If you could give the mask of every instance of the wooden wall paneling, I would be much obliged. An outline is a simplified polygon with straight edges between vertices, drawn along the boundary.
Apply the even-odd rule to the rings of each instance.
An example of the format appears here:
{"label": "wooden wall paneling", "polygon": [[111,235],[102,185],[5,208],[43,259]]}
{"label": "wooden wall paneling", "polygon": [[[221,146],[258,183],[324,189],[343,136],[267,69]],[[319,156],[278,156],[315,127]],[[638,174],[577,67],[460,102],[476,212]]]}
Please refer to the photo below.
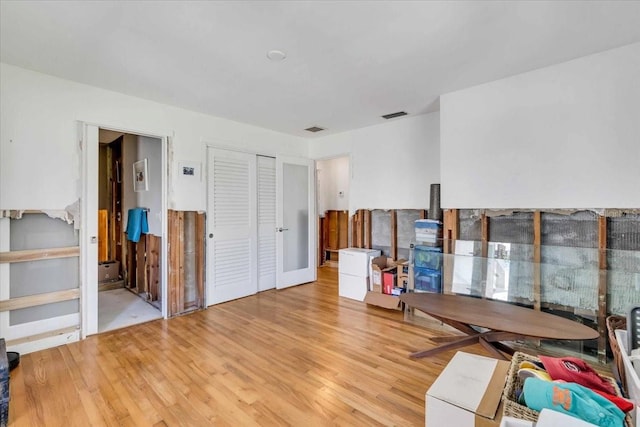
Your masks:
{"label": "wooden wall paneling", "polygon": [[178,212],[178,224],[177,234],[178,240],[177,244],[178,260],[178,280],[176,292],[176,301],[178,312],[184,311],[185,303],[185,287],[184,289],[185,275],[184,265],[185,259],[185,246],[184,241],[185,237],[184,226],[184,218],[185,212]]}
{"label": "wooden wall paneling", "polygon": [[325,212],[325,217],[323,221],[324,233],[323,239],[324,243],[323,252],[324,261],[338,261],[338,251],[343,248],[348,247],[348,213],[345,217],[344,211],[329,210]]}
{"label": "wooden wall paneling", "polygon": [[327,217],[328,239],[326,248],[330,250],[338,250],[338,212],[331,210],[327,212]]}
{"label": "wooden wall paneling", "polygon": [[348,211],[338,211],[338,249],[343,249],[348,247]]}
{"label": "wooden wall paneling", "polygon": [[454,261],[455,242],[459,237],[459,213],[457,209],[449,209],[444,211],[443,222],[443,258],[443,284],[444,292],[451,292],[452,288]]}
{"label": "wooden wall paneling", "polygon": [[366,234],[367,230],[365,228],[365,220],[367,209],[361,209],[358,211],[360,215],[360,248],[364,248],[365,246]]}
{"label": "wooden wall paneling", "polygon": [[110,170],[111,170],[112,185],[110,217],[111,240],[111,244],[109,249],[110,257],[123,263],[124,257],[122,252],[125,247],[124,242],[122,226],[122,176],[123,172],[122,167],[122,147],[123,137],[121,137],[109,144],[112,157]]}
{"label": "wooden wall paneling", "polygon": [[489,230],[489,219],[484,212],[481,215],[481,255],[484,259],[488,256],[488,252]]}
{"label": "wooden wall paneling", "polygon": [[355,212],[355,219],[354,223],[355,227],[355,236],[354,247],[360,248],[364,247],[363,244],[363,211],[360,209]]}
{"label": "wooden wall paneling", "polygon": [[455,242],[459,237],[459,214],[458,209],[449,209],[444,212],[443,236],[444,242],[443,252],[449,254],[454,253],[454,249]]}
{"label": "wooden wall paneling", "polygon": [[168,315],[171,316],[176,315],[178,311],[176,294],[179,280],[180,280],[179,273],[178,240],[178,230],[177,230],[179,219],[177,211],[169,210],[168,215],[168,232],[169,246],[168,250],[169,254],[168,273]]}
{"label": "wooden wall paneling", "polygon": [[428,211],[426,210],[420,210],[420,219],[427,219],[428,217]]}
{"label": "wooden wall paneling", "polygon": [[205,248],[206,242],[206,218],[204,213],[198,213],[196,216],[196,273],[196,283],[198,296],[197,299],[198,303],[196,308],[204,308],[205,304],[204,293],[205,286],[206,252]]}
{"label": "wooden wall paneling", "polygon": [[121,259],[121,272],[124,282],[124,286],[128,288],[129,287],[128,282],[129,284],[128,271],[128,242],[127,238],[126,233],[121,233],[121,247],[120,251]]}
{"label": "wooden wall paneling", "polygon": [[490,231],[489,228],[490,226],[489,219],[484,212],[481,215],[481,250],[482,266],[481,270],[482,274],[482,280],[481,284],[482,288],[482,298],[485,298],[486,292],[487,275],[488,261],[488,249],[489,235]]}
{"label": "wooden wall paneling", "polygon": [[598,342],[598,358],[601,363],[606,363],[607,335],[606,321],[607,313],[607,220],[606,216],[598,216],[598,229],[599,269],[598,294],[598,307],[597,322],[599,335]]}
{"label": "wooden wall paneling", "polygon": [[349,247],[349,216],[347,211],[329,210],[325,212],[324,217],[319,217],[318,221],[319,227],[319,251],[318,258],[321,265],[329,261],[338,261],[338,250]]}
{"label": "wooden wall paneling", "polygon": [[139,293],[148,292],[148,288],[146,278],[146,246],[148,235],[146,234],[141,234],[140,239],[135,245],[136,257],[136,292]]}
{"label": "wooden wall paneling", "polygon": [[137,262],[136,249],[136,243],[133,242],[127,239],[126,244],[127,249],[126,252],[127,267],[126,282],[126,286],[130,289],[135,289],[137,280],[136,267]]}
{"label": "wooden wall paneling", "polygon": [[536,210],[533,214],[533,227],[534,239],[533,244],[534,256],[533,263],[534,261],[533,271],[534,275],[533,282],[534,290],[533,288],[534,308],[535,310],[540,311],[541,307],[541,212]]}
{"label": "wooden wall paneling", "polygon": [[372,211],[368,209],[364,211],[364,225],[363,223],[364,231],[363,230],[364,237],[364,247],[368,249],[372,249]]}
{"label": "wooden wall paneling", "polygon": [[146,264],[148,283],[148,292],[147,299],[150,301],[157,301],[159,293],[160,273],[160,262],[161,238],[154,235],[149,235],[147,250]]}
{"label": "wooden wall paneling", "polygon": [[98,212],[98,262],[106,261],[109,260],[109,246],[110,236],[108,224],[108,211],[105,209],[99,209]]}
{"label": "wooden wall paneling", "polygon": [[111,190],[110,207],[108,214],[108,252],[110,259],[114,260],[118,260],[117,256],[117,252],[118,244],[117,237],[119,234],[119,230],[117,230],[117,221],[118,217],[117,212],[117,208],[119,205],[115,199],[116,189],[117,184],[115,180],[112,180],[110,186]]}
{"label": "wooden wall paneling", "polygon": [[390,255],[392,259],[396,260],[397,258],[397,212],[394,208],[390,212]]}
{"label": "wooden wall paneling", "polygon": [[323,216],[318,216],[317,226],[318,232],[318,242],[317,265],[321,266],[324,264],[325,258],[324,254],[325,236],[324,222],[325,220]]}
{"label": "wooden wall paneling", "polygon": [[357,212],[352,215],[351,216],[351,220],[349,221],[351,225],[351,247],[357,248],[358,246],[358,235],[357,231],[358,225],[358,214]]}

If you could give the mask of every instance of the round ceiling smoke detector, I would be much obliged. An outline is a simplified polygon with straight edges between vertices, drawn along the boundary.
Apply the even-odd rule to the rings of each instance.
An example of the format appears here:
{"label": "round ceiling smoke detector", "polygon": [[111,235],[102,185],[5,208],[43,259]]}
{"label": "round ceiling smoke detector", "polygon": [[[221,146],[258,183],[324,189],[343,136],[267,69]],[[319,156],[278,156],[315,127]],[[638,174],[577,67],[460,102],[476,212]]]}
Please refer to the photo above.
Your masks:
{"label": "round ceiling smoke detector", "polygon": [[279,50],[272,50],[267,53],[267,58],[272,61],[277,62],[283,61],[286,57],[286,53],[283,52]]}

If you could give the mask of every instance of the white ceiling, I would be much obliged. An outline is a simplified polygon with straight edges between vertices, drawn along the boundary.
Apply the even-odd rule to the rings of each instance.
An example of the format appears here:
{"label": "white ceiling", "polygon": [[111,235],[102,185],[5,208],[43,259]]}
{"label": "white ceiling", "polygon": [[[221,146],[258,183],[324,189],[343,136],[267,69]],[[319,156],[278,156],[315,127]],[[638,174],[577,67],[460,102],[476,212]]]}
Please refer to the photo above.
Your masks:
{"label": "white ceiling", "polygon": [[[502,2],[429,1],[279,2],[257,1],[239,2],[103,1],[0,1],[0,59],[6,63],[152,100],[308,138],[383,123],[381,115],[403,110],[413,115],[439,109],[438,95],[593,53],[640,41],[640,1]],[[285,50],[288,58],[278,63],[270,62],[265,55],[271,49]],[[315,124],[328,129],[315,135],[302,130]]]}

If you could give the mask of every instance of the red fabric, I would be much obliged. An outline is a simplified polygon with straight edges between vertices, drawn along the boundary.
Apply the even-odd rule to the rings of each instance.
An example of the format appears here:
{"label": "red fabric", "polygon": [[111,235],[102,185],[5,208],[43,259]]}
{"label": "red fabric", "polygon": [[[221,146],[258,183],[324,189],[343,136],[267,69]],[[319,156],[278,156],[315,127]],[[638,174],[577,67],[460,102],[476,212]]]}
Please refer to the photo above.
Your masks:
{"label": "red fabric", "polygon": [[600,391],[615,396],[616,392],[612,384],[596,373],[586,362],[581,359],[572,357],[567,357],[557,358],[545,356],[540,356],[540,359],[544,365],[545,369],[553,380],[563,380],[569,382],[573,382],[596,391]]}
{"label": "red fabric", "polygon": [[626,413],[634,409],[634,403],[630,401],[619,396],[613,395],[597,390],[591,390],[604,397],[616,405],[621,410]]}

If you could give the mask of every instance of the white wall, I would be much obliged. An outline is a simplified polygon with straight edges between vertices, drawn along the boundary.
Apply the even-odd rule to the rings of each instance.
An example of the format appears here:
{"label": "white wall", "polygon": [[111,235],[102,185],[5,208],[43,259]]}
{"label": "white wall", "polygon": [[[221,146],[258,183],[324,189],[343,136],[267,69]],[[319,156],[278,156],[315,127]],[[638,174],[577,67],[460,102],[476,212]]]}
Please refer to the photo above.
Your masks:
{"label": "white wall", "polygon": [[318,214],[322,215],[327,210],[349,210],[349,191],[350,169],[348,156],[344,156],[331,159],[321,160],[316,163],[318,200]]}
{"label": "white wall", "polygon": [[309,154],[311,158],[320,159],[350,154],[351,162],[351,174],[349,204],[349,210],[353,212],[358,209],[427,209],[429,205],[429,195],[430,183],[440,183],[439,143],[439,112],[394,120],[390,122],[312,140],[309,144]]}
{"label": "white wall", "polygon": [[441,96],[441,127],[442,207],[451,208],[640,208],[640,43],[631,45]]}
{"label": "white wall", "polygon": [[170,188],[169,208],[183,210],[205,210],[205,175],[195,186],[192,181],[175,179],[179,161],[200,162],[204,174],[204,157],[203,140],[242,150],[272,154],[282,154],[307,157],[307,143],[305,139],[141,99],[65,80],[0,63],[0,209],[61,209],[77,200],[80,194],[80,168],[78,120],[127,131],[172,136],[170,151],[171,170],[175,171],[169,184]]}

